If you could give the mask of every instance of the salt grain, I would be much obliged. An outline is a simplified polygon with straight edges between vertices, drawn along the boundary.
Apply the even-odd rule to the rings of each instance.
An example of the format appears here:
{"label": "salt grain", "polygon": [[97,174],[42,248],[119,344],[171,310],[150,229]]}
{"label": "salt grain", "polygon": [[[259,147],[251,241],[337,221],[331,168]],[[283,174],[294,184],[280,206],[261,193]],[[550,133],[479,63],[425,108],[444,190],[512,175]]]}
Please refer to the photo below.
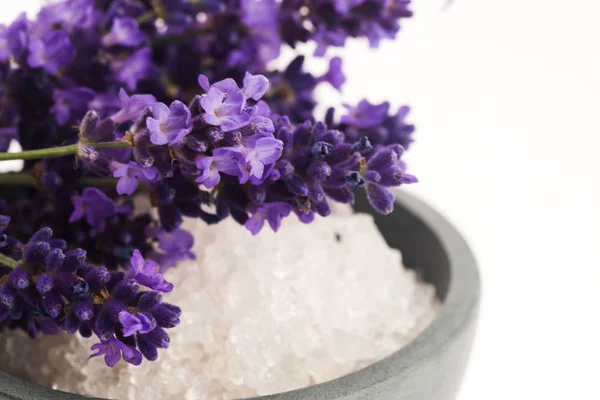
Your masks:
{"label": "salt grain", "polygon": [[195,235],[197,260],[184,263],[166,273],[167,279],[175,284],[175,290],[164,297],[166,301],[179,305],[183,310],[181,326],[170,330],[171,348],[160,352],[158,362],[144,362],[138,368],[121,362],[113,369],[107,368],[101,358],[88,359],[91,345],[98,340],[60,335],[30,340],[23,332],[9,332],[0,336],[0,369],[43,385],[84,395],[120,399],[229,399],[263,395],[299,388],[333,379],[380,360],[405,345],[430,323],[439,308],[432,286],[418,281],[413,271],[401,267],[401,253],[388,247],[369,214],[349,215],[348,210],[338,210],[335,215],[321,219],[307,226],[292,218],[287,218],[277,235],[266,228],[257,236],[253,236],[231,220],[210,227],[188,221],[186,228]]}

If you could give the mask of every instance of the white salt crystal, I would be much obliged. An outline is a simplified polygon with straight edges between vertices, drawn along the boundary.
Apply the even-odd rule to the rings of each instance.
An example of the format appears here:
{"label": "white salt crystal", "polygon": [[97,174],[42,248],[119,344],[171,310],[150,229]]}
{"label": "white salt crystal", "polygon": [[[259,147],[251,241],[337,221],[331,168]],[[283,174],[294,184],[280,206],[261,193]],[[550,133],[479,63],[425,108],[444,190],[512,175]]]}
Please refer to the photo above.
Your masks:
{"label": "white salt crystal", "polygon": [[88,359],[91,345],[98,340],[63,335],[39,338],[32,342],[23,332],[11,332],[0,336],[0,369],[47,386],[86,395],[119,399],[228,399],[270,394],[330,380],[363,367],[385,357],[406,344],[431,322],[439,307],[432,286],[418,281],[413,271],[401,268],[401,253],[388,247],[369,214],[352,215],[342,207],[332,216],[304,225],[291,216],[276,234],[266,228],[257,236],[251,236],[249,232],[231,220],[211,227],[186,221],[187,227],[195,236],[197,260],[183,263],[167,273],[167,279],[174,283],[176,290],[163,297],[183,309],[181,326],[170,330],[171,348],[160,352],[158,362],[144,362],[138,368],[121,362],[113,369],[107,368],[101,358]]}

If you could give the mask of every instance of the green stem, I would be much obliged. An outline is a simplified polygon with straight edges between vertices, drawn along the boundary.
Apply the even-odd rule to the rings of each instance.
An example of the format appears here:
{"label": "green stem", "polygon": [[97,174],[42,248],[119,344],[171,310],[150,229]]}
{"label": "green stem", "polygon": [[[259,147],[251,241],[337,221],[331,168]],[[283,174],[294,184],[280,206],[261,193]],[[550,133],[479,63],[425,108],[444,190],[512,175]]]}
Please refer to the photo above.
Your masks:
{"label": "green stem", "polygon": [[[30,150],[12,153],[4,152],[0,153],[0,161],[11,160],[23,160],[38,159],[58,157],[76,154],[79,148],[79,143],[76,144],[51,148]],[[131,147],[130,143],[120,141],[110,142],[88,143],[85,144],[95,149],[124,148]]]}
{"label": "green stem", "polygon": [[0,176],[0,185],[15,186],[19,185],[20,186],[36,186],[37,182],[35,178],[31,175],[27,173],[2,173]]}
{"label": "green stem", "polygon": [[17,267],[19,263],[16,261],[0,253],[0,264],[4,265],[12,269],[16,268]]}

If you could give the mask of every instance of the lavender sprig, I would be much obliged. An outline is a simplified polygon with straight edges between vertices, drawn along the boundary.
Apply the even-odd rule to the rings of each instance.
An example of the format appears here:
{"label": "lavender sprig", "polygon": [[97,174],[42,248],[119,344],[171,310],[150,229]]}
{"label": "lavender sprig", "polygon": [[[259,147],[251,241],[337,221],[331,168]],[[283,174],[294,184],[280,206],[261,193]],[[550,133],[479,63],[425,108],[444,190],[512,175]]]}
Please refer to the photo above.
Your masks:
{"label": "lavender sprig", "polygon": [[[412,141],[413,126],[405,122],[409,110],[406,106],[391,114],[388,103],[375,105],[363,100],[336,121],[331,111],[322,123],[313,119],[316,87],[326,83],[340,90],[346,79],[340,57],[330,58],[328,71],[320,77],[305,71],[305,57],[298,57],[281,71],[267,68],[283,46],[315,41],[317,56],[326,56],[330,46],[343,46],[348,37],[366,37],[374,48],[384,38],[393,38],[400,29],[399,20],[410,17],[409,0],[241,0],[218,2],[91,0],[64,0],[44,6],[34,21],[21,15],[9,26],[0,26],[0,160],[25,160],[24,170],[0,175],[0,329],[24,328],[29,334],[66,332],[99,337],[92,356],[102,356],[110,367],[122,359],[133,364],[156,359],[158,348],[168,348],[167,329],[179,324],[180,309],[162,302],[159,292],[173,289],[161,274],[182,260],[193,259],[193,236],[181,228],[183,217],[198,218],[211,225],[230,217],[256,235],[267,222],[274,231],[292,213],[306,223],[331,212],[330,201],[352,204],[356,190],[364,188],[373,207],[384,215],[393,209],[393,196],[388,188],[416,181],[400,158]],[[135,208],[134,196],[146,196],[156,213]],[[19,141],[23,152],[6,153],[11,140]]]}

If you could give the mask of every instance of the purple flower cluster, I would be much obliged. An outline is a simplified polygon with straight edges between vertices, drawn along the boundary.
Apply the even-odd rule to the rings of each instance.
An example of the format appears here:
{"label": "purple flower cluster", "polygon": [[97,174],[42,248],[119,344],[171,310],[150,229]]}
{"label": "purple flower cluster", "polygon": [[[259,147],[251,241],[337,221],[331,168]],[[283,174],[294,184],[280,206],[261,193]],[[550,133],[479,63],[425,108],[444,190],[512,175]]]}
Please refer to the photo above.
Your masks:
{"label": "purple flower cluster", "polygon": [[[33,338],[39,332],[53,334],[63,330],[71,334],[78,332],[84,337],[97,336],[100,342],[91,348],[98,351],[90,357],[105,355],[106,364],[112,367],[122,358],[127,362],[139,366],[143,357],[152,362],[158,357],[157,348],[168,348],[170,338],[165,330],[179,324],[181,311],[177,306],[162,302],[161,294],[172,290],[173,286],[162,277],[157,263],[151,260],[145,261],[139,252],[135,251],[131,259],[131,268],[125,272],[109,271],[103,267],[95,267],[88,264],[85,250],[77,248],[66,251],[67,244],[64,240],[54,239],[52,230],[46,227],[35,233],[25,246],[10,236],[0,233],[0,253],[15,262],[12,268],[1,266],[2,276],[0,290],[0,329],[21,327]],[[0,215],[0,232],[5,230],[10,219]]]}
{"label": "purple flower cluster", "polygon": [[[384,214],[392,211],[394,198],[389,188],[416,181],[400,158],[412,141],[413,126],[405,122],[409,108],[403,107],[393,114],[388,103],[373,105],[364,99],[336,120],[331,110],[323,122],[314,121],[315,91],[322,83],[340,90],[346,79],[340,57],[330,57],[328,71],[321,75],[311,74],[302,55],[281,70],[270,69],[269,62],[277,58],[282,48],[313,40],[317,56],[326,56],[329,46],[343,46],[347,38],[367,38],[373,47],[382,39],[395,37],[402,19],[410,17],[409,0],[256,0],[206,1],[63,0],[45,5],[33,21],[21,15],[10,26],[0,26],[0,151],[5,152],[12,141],[18,141],[24,151],[47,149],[39,159],[27,158],[22,172],[0,182],[0,329],[22,328],[31,334],[65,332],[99,336],[94,356],[102,356],[110,367],[122,359],[133,364],[157,358],[157,349],[169,346],[165,330],[179,324],[179,308],[162,302],[159,293],[174,289],[160,274],[183,260],[193,259],[193,235],[181,228],[184,217],[198,218],[210,225],[230,217],[256,235],[267,224],[275,231],[292,214],[306,223],[331,213],[330,201],[352,204],[357,191],[362,189],[375,209]],[[51,239],[52,232],[64,240]]]}

